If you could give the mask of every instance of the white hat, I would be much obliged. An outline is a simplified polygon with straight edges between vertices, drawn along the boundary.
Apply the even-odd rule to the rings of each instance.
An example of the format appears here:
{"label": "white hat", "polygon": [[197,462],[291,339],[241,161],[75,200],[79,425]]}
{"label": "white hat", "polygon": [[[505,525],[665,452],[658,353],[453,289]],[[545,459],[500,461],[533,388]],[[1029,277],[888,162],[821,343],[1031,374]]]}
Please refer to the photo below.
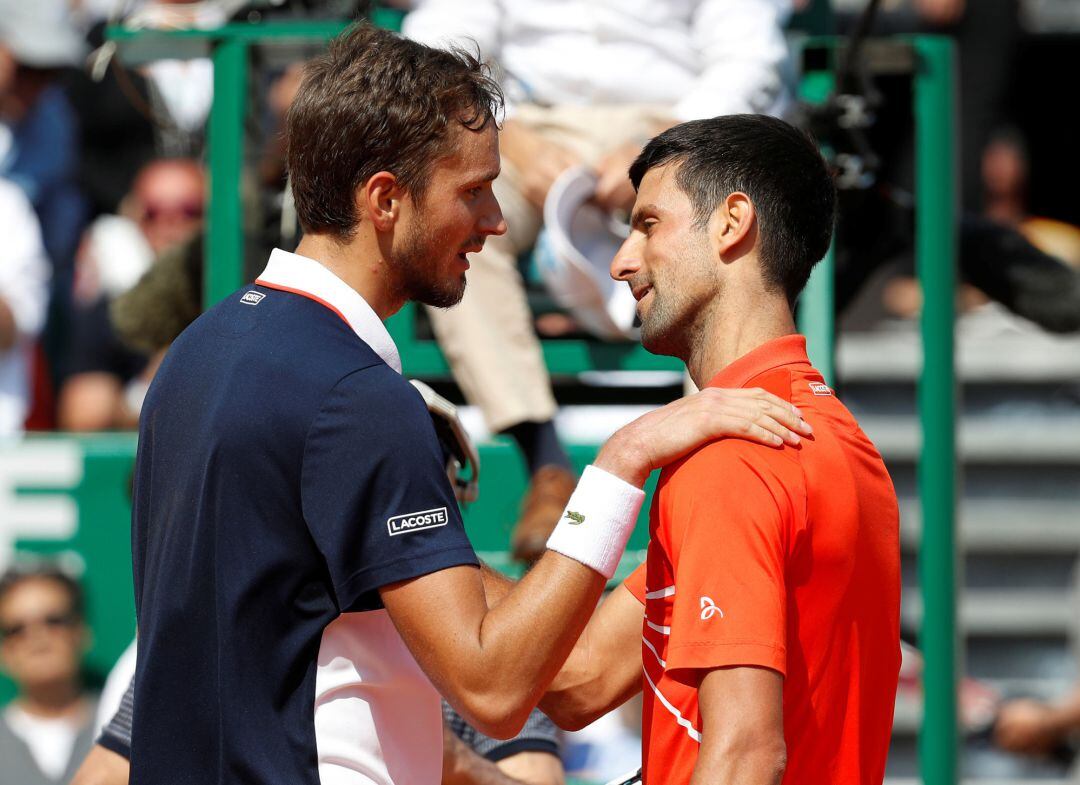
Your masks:
{"label": "white hat", "polygon": [[627,230],[602,209],[588,201],[594,194],[597,182],[595,174],[587,167],[573,167],[562,174],[551,187],[544,205],[544,229],[536,241],[535,258],[543,281],[558,304],[567,309],[587,331],[605,339],[637,338],[638,331],[634,326],[636,303],[628,285],[611,279],[609,272],[611,262],[626,236]]}
{"label": "white hat", "polygon": [[67,0],[0,0],[0,44],[11,52],[15,60],[21,64],[33,68],[54,68],[77,65],[86,53],[86,43],[73,26]]}

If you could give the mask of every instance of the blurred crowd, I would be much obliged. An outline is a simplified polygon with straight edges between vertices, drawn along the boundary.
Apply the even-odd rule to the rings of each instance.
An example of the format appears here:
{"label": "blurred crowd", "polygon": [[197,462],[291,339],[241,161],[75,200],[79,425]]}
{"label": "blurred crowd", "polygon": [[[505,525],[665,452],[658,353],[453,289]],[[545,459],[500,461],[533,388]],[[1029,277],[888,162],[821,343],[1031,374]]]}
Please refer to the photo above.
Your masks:
{"label": "blurred crowd", "polygon": [[[272,10],[346,18],[366,4],[341,0],[254,3],[225,0],[0,0],[0,341],[0,438],[32,430],[96,431],[135,428],[144,395],[162,351],[201,310],[202,236],[207,210],[206,125],[213,99],[213,68],[206,57],[126,64],[103,34],[110,19],[138,29],[210,28]],[[581,333],[573,315],[538,320],[530,305],[528,270],[521,265],[543,229],[547,196],[568,169],[590,179],[590,202],[605,213],[622,218],[635,197],[625,172],[646,139],[682,120],[742,112],[796,116],[795,71],[785,32],[793,11],[811,11],[806,0],[416,0],[391,4],[406,10],[403,33],[429,44],[477,47],[499,77],[507,102],[501,137],[502,174],[494,186],[510,229],[474,256],[465,300],[453,310],[428,309],[427,318],[465,399],[479,407],[490,431],[507,435],[518,445],[532,481],[511,546],[523,562],[537,557],[577,478],[553,425],[557,405],[537,337]],[[1059,332],[1080,330],[1080,229],[1059,218],[1078,214],[1066,205],[1052,218],[1030,212],[1030,146],[1008,109],[1012,58],[1024,33],[1018,0],[915,0],[885,4],[876,31],[942,31],[957,38],[961,59],[961,271],[968,284],[960,306],[975,311],[993,299],[1032,325]],[[87,644],[79,587],[62,573],[45,571],[0,580],[0,662],[20,691],[0,718],[0,783],[67,782],[93,740],[94,701],[79,687],[79,659]],[[912,199],[910,104],[901,86],[885,81],[860,87],[881,121],[867,132],[877,160],[860,174],[871,179],[842,191],[837,254],[837,307],[851,306],[876,272],[893,265],[871,308],[879,317],[908,319],[919,313],[920,293],[910,271]],[[255,68],[247,116],[249,159],[242,183],[250,271],[275,244],[292,250],[297,238],[278,132],[302,74],[302,58]],[[999,740],[1011,749],[1037,751],[1054,746],[1080,721],[1072,700],[1061,709],[1026,702],[1009,711]],[[561,770],[536,776],[510,765],[469,774],[469,757],[444,782],[561,781]],[[584,768],[611,775],[599,751],[619,748],[624,731],[610,726],[596,731],[602,741],[566,751]],[[863,4],[838,3],[840,30],[854,30]],[[476,743],[488,761],[514,757]]]}

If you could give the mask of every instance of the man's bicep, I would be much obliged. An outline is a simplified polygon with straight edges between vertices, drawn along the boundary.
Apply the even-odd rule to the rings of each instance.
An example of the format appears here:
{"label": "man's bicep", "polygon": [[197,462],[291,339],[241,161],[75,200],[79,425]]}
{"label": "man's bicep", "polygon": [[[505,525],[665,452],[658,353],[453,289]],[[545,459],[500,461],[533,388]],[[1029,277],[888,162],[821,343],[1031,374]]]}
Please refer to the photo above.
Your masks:
{"label": "man's bicep", "polygon": [[479,570],[471,566],[457,566],[380,587],[379,592],[383,604],[402,639],[421,667],[439,691],[463,715],[456,699],[458,694],[456,676],[461,673],[460,660],[461,653],[476,650],[481,621],[488,610]]}
{"label": "man's bicep", "polygon": [[698,690],[698,700],[705,734],[714,728],[748,726],[782,731],[782,714],[783,676],[773,669],[763,667],[742,666],[712,669],[702,673]]}
{"label": "man's bicep", "polygon": [[643,606],[626,585],[620,585],[613,590],[603,602],[587,630],[596,653],[597,667],[605,674],[611,699],[606,711],[620,705],[641,689],[641,662]]}
{"label": "man's bicep", "polygon": [[748,667],[710,669],[701,676],[698,692],[699,709],[702,720],[701,747],[691,784],[718,782],[775,783],[782,777],[784,762],[783,709],[783,678],[779,672],[766,668]]}
{"label": "man's bicep", "polygon": [[614,589],[599,606],[567,660],[540,703],[541,709],[563,728],[574,729],[581,727],[622,704],[641,689],[641,635],[643,606],[624,583]]}

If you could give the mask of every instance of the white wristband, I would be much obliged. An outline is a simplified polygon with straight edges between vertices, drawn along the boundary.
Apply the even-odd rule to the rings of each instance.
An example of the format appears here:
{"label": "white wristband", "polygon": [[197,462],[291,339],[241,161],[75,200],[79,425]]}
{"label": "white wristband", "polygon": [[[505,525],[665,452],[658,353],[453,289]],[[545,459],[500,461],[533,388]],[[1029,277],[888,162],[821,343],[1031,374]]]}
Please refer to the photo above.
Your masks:
{"label": "white wristband", "polygon": [[584,471],[557,526],[549,537],[547,548],[582,563],[609,579],[614,575],[636,521],[645,496],[644,491],[590,464]]}

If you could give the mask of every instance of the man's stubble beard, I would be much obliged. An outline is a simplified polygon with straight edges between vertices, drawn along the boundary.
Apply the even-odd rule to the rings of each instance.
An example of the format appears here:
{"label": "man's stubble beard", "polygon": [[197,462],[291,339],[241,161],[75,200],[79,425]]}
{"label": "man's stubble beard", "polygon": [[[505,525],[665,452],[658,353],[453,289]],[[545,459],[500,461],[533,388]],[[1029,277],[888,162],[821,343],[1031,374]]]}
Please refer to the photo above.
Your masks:
{"label": "man's stubble beard", "polygon": [[396,277],[395,290],[400,298],[438,308],[449,308],[459,303],[463,297],[466,285],[464,273],[455,278],[443,278],[435,267],[435,260],[445,253],[446,249],[436,247],[437,241],[430,237],[426,224],[418,216],[413,229],[403,240],[401,250],[392,253],[390,261],[393,273]]}
{"label": "man's stubble beard", "polygon": [[683,279],[684,284],[696,284],[688,291],[669,279],[658,288],[656,280],[652,281],[653,288],[652,303],[647,316],[642,318],[640,336],[641,345],[652,354],[676,357],[686,362],[697,347],[706,331],[707,311],[710,302],[716,302],[721,294],[721,282],[715,278],[716,272],[706,261],[707,257],[702,257],[692,277]]}

